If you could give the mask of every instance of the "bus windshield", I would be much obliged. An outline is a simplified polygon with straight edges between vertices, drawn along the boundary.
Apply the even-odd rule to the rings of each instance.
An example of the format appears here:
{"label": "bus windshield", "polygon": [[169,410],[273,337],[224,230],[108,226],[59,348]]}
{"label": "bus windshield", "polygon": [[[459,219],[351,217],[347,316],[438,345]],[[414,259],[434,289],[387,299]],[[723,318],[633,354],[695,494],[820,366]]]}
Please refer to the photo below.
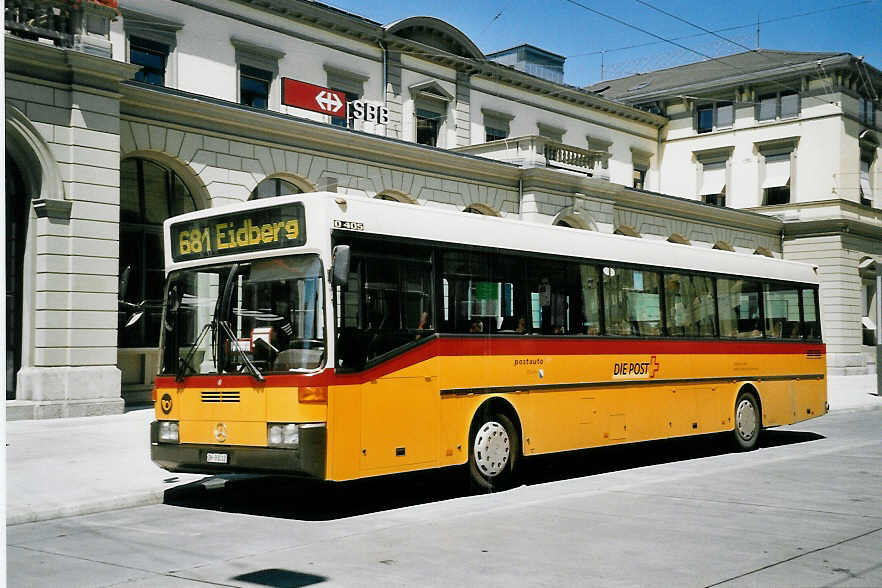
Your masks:
{"label": "bus windshield", "polygon": [[262,380],[262,373],[311,371],[323,366],[326,354],[323,299],[324,291],[321,261],[316,254],[302,254],[247,262],[223,264],[175,271],[167,279],[164,304],[162,338],[162,373],[179,377],[196,374],[248,373]]}

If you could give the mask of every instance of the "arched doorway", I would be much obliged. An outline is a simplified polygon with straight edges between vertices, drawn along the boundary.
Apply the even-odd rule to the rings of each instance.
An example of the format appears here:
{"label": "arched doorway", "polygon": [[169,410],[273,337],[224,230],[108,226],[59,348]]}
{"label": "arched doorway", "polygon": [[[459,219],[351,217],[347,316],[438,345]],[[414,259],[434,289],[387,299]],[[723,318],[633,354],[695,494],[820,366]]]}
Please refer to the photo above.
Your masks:
{"label": "arched doorway", "polygon": [[24,255],[26,243],[30,199],[26,192],[25,183],[20,171],[13,158],[7,153],[5,157],[5,209],[6,247],[6,393],[7,400],[15,399],[16,385],[16,377],[21,365],[22,355],[23,278]]}
{"label": "arched doorway", "polygon": [[153,348],[158,346],[164,276],[164,262],[162,238],[162,223],[168,217],[192,211],[197,208],[192,194],[180,176],[170,169],[150,160],[139,158],[129,158],[120,163],[120,250],[119,263],[120,271],[127,267],[131,267],[125,300],[136,303],[146,301],[146,311],[144,317],[133,326],[126,328],[127,315],[120,312],[119,321],[118,342],[119,348]]}

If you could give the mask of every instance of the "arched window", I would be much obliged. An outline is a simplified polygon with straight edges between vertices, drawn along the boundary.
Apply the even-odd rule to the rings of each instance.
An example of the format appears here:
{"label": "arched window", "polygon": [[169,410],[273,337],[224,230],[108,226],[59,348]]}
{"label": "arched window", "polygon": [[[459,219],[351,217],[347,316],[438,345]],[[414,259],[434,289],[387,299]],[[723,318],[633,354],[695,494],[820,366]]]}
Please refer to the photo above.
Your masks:
{"label": "arched window", "polygon": [[120,347],[156,347],[158,343],[162,293],[164,277],[164,261],[162,239],[162,223],[167,217],[195,210],[196,206],[192,195],[180,177],[172,171],[152,161],[136,158],[121,161],[120,168],[120,247],[119,259],[120,271],[127,267],[131,267],[125,299],[132,302],[146,301],[146,311],[142,319],[130,327],[125,327],[127,313],[120,313],[118,342]]}
{"label": "arched window", "polygon": [[269,178],[260,182],[250,194],[249,200],[259,199],[294,194],[298,194],[304,192],[300,188],[288,181],[278,178]]}

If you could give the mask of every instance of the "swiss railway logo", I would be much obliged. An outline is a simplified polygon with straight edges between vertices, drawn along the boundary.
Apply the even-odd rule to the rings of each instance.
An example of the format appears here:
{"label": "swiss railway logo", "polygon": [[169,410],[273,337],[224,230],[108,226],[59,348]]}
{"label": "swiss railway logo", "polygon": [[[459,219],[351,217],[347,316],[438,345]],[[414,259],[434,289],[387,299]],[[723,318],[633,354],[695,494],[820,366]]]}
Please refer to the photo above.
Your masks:
{"label": "swiss railway logo", "polygon": [[660,364],[657,360],[655,354],[646,361],[616,361],[613,365],[612,376],[616,379],[622,378],[641,379],[654,379],[660,368]]}

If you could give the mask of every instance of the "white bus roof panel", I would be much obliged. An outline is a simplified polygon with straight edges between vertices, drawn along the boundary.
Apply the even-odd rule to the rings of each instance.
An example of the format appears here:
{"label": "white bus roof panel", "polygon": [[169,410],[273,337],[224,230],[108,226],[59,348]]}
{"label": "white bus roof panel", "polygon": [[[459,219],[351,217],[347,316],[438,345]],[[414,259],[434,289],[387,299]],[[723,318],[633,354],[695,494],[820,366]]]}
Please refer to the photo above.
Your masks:
{"label": "white bus roof panel", "polygon": [[[311,225],[307,227],[307,235],[313,236],[319,232],[332,230],[336,220],[340,232],[350,232],[354,235],[381,235],[461,245],[486,247],[520,252],[556,255],[617,263],[746,276],[818,284],[815,266],[757,255],[722,251],[698,246],[677,244],[655,239],[637,238],[466,213],[425,206],[319,192],[251,201],[235,206],[198,211],[167,220],[166,229],[170,222],[216,215],[226,212],[271,206],[301,200],[305,202]],[[326,227],[315,226],[322,216],[328,221]],[[323,209],[325,214],[314,214],[316,208]]]}

